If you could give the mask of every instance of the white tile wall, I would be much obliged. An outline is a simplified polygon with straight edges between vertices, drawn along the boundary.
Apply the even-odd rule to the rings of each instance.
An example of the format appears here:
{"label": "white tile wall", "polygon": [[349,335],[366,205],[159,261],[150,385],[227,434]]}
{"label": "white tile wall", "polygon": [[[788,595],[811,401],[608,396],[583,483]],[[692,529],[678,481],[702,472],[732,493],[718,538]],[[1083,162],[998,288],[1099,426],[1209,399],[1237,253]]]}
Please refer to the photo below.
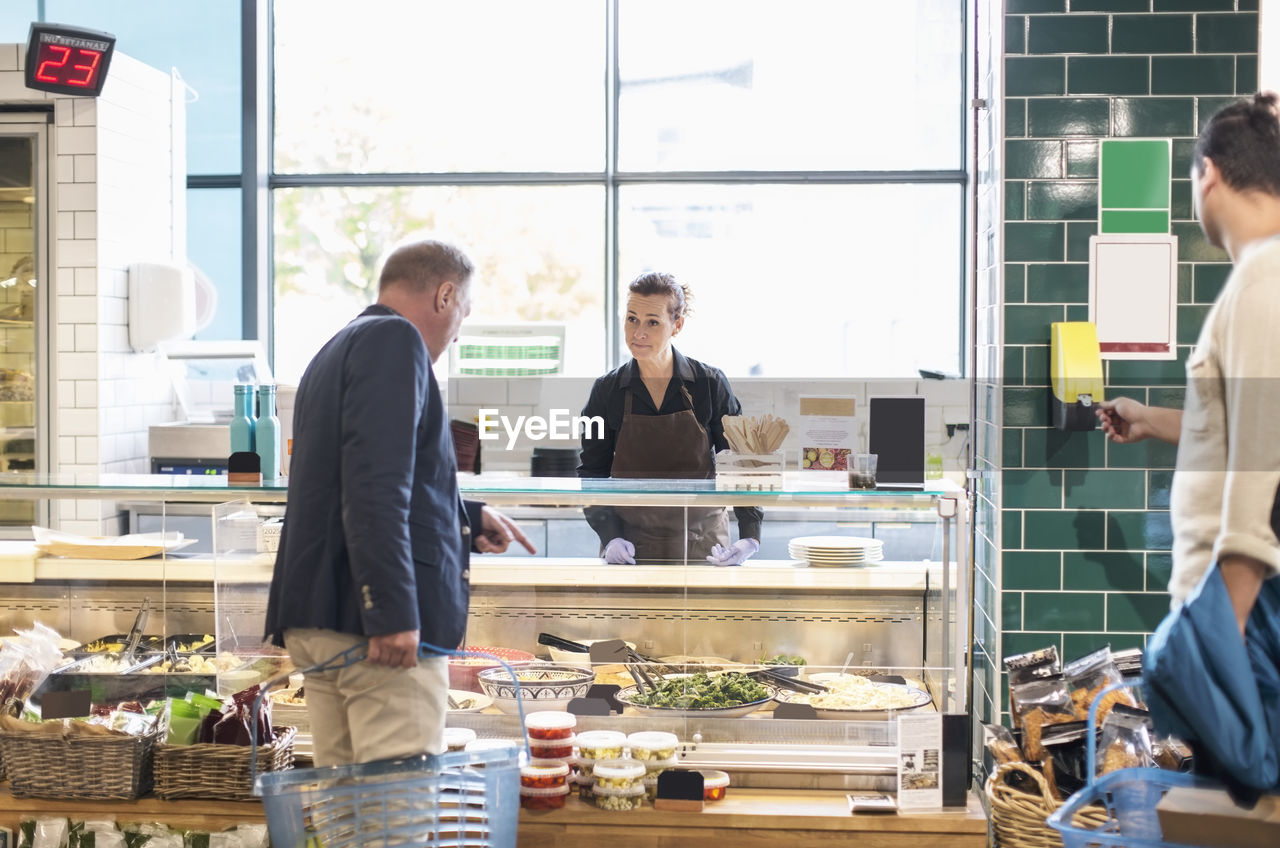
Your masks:
{"label": "white tile wall", "polygon": [[[185,197],[185,152],[172,128],[174,122],[186,123],[182,97],[175,98],[171,76],[117,52],[101,98],[65,98],[26,90],[21,73],[23,45],[0,45],[0,100],[10,103],[54,101],[51,174],[55,224],[50,261],[55,270],[51,313],[55,410],[51,427],[56,467],[60,470],[145,471],[146,427],[172,418],[172,390],[155,354],[134,354],[127,342],[127,267],[135,261],[185,261],[185,233],[174,230],[185,225],[185,211],[174,207]],[[59,507],[62,528],[75,532],[119,532],[119,512],[112,503],[74,502]]]}

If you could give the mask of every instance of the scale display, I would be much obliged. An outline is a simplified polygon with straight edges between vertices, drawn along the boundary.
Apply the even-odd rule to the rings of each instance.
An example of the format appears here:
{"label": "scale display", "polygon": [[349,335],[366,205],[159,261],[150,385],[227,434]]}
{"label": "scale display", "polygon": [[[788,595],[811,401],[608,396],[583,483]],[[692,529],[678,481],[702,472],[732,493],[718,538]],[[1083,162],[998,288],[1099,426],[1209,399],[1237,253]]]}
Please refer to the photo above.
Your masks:
{"label": "scale display", "polygon": [[25,61],[25,83],[28,88],[61,94],[95,96],[99,95],[105,82],[116,40],[115,36],[105,32],[50,23],[32,23]]}

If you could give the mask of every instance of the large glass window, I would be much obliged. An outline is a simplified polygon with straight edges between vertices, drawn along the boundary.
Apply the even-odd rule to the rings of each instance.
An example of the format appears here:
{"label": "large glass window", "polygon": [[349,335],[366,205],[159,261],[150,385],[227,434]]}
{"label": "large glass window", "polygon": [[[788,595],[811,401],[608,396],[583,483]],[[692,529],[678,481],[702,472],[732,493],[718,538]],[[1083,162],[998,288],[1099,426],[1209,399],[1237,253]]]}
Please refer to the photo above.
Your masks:
{"label": "large glass window", "polygon": [[964,4],[951,0],[611,0],[436,0],[418,3],[366,0],[354,16],[345,0],[274,0],[274,354],[281,379],[294,381],[318,346],[374,297],[376,270],[388,247],[418,232],[448,233],[469,247],[481,267],[472,323],[551,322],[566,326],[566,374],[598,375],[623,357],[617,333],[626,283],[643,270],[667,270],[694,286],[696,310],[680,339],[683,352],[712,362],[733,377],[914,377],[918,369],[962,371],[964,156]]}

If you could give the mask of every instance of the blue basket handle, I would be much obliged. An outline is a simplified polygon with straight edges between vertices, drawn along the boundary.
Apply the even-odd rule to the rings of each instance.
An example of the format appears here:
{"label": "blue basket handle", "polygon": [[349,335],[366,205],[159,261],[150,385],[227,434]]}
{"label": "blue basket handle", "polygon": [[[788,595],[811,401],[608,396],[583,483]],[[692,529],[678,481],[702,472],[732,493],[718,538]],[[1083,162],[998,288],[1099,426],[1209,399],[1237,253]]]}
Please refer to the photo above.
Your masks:
{"label": "blue basket handle", "polygon": [[1089,707],[1087,719],[1087,787],[1092,788],[1096,780],[1097,719],[1097,712],[1103,697],[1113,691],[1123,688],[1137,687],[1142,685],[1143,680],[1139,677],[1125,679],[1119,682],[1111,684],[1102,689],[1092,700]]}
{"label": "blue basket handle", "polygon": [[[366,659],[368,651],[367,643],[361,643],[352,646],[313,666],[280,674],[259,685],[259,690],[254,700],[251,714],[256,718],[251,724],[251,752],[250,775],[252,791],[258,793],[257,779],[258,773],[256,768],[258,744],[257,726],[263,699],[273,686],[288,679],[291,674],[298,673],[306,674],[321,671],[331,671],[348,667]],[[500,657],[486,652],[462,650],[449,650],[424,642],[419,645],[418,655],[422,658],[438,656],[466,656],[481,657],[494,660],[507,672],[515,686],[517,709],[520,722],[526,760],[531,759],[521,689],[514,669]]]}

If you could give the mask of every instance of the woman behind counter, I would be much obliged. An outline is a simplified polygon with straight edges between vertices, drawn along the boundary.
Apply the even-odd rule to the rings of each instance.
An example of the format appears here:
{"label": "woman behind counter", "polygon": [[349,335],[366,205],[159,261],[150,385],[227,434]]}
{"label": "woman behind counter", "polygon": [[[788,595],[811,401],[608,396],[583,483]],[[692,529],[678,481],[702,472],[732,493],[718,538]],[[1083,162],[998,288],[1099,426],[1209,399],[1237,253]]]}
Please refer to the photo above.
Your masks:
{"label": "woman behind counter", "polygon": [[[653,272],[641,275],[629,284],[624,336],[633,359],[596,380],[582,414],[605,419],[604,438],[583,438],[579,478],[669,478],[704,479],[714,477],[714,452],[728,448],[721,419],[723,415],[739,415],[742,407],[721,370],[681,355],[671,344],[684,325],[692,294],[670,274]],[[603,558],[609,563],[708,561],[717,565],[740,565],[759,550],[760,508],[734,507],[741,539],[730,545],[726,508],[587,507],[584,517],[600,538]]]}

